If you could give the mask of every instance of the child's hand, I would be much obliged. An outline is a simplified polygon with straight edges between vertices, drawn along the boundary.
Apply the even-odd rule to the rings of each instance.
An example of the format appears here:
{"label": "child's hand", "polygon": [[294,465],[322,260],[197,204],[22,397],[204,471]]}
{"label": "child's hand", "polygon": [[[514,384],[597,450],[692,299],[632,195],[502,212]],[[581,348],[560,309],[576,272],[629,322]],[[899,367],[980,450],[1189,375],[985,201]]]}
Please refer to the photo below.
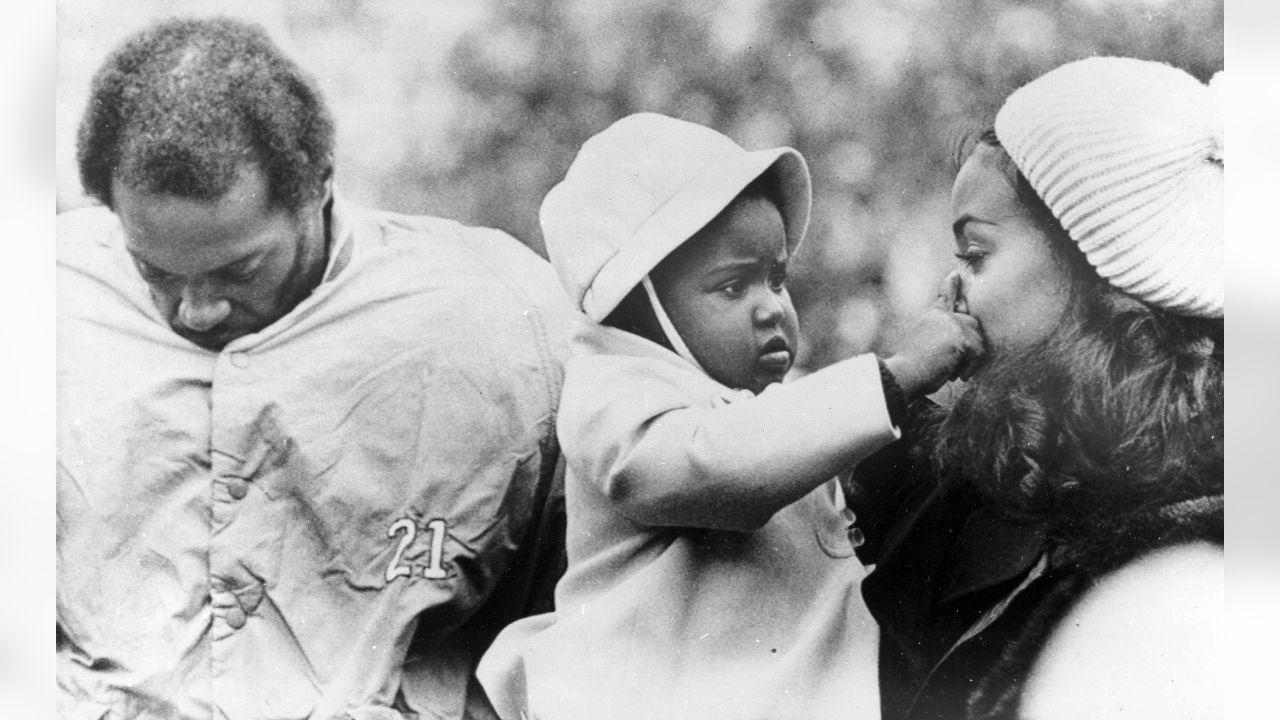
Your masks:
{"label": "child's hand", "polygon": [[984,345],[978,321],[965,313],[956,311],[958,293],[957,278],[953,273],[944,282],[944,292],[939,295],[936,306],[923,314],[906,336],[902,346],[883,361],[909,400],[936,391],[947,381],[956,378],[966,379],[983,354]]}

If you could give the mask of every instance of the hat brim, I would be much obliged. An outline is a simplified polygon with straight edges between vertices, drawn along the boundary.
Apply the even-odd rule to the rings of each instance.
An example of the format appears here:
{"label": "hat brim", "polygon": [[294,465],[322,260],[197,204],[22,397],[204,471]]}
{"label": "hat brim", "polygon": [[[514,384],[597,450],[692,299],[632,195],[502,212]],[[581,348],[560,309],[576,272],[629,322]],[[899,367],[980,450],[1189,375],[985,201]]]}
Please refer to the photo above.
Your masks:
{"label": "hat brim", "polygon": [[582,301],[582,309],[591,320],[599,322],[604,319],[641,280],[669,254],[709,223],[753,181],[776,165],[782,200],[781,212],[785,230],[788,255],[793,255],[802,241],[808,226],[811,204],[811,186],[806,162],[798,152],[788,146],[746,153],[734,162],[709,166],[674,193],[639,226],[633,235],[593,280]]}

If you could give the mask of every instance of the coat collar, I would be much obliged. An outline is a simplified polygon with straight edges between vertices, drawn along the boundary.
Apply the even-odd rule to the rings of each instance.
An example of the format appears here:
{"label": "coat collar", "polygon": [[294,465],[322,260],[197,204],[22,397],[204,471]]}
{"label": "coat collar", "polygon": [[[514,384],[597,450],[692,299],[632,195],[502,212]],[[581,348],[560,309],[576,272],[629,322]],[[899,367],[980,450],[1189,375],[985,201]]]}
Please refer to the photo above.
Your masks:
{"label": "coat collar", "polygon": [[957,537],[950,576],[943,587],[939,600],[943,603],[949,603],[965,596],[1006,582],[1025,573],[1045,550],[1046,539],[1045,524],[1017,522],[1002,516],[987,505],[976,509],[964,522]]}

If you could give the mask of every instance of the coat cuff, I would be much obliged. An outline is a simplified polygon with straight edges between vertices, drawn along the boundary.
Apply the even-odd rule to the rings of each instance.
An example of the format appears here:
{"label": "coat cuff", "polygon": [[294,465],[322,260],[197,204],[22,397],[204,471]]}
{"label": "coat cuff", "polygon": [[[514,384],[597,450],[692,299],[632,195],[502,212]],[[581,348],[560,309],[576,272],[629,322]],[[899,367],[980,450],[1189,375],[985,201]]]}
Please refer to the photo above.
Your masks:
{"label": "coat cuff", "polygon": [[907,415],[907,404],[904,393],[895,378],[882,359],[877,356],[876,360],[879,370],[881,383],[884,394],[890,421],[895,428],[900,430],[903,426]]}

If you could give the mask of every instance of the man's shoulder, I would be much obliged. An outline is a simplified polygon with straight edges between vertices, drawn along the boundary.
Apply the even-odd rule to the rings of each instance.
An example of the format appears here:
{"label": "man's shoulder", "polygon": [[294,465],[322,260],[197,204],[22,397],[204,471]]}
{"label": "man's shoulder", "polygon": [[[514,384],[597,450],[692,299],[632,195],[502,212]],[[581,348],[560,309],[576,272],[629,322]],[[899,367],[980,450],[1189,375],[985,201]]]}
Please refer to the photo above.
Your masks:
{"label": "man's shoulder", "polygon": [[361,217],[377,226],[381,242],[399,248],[419,249],[434,254],[439,262],[443,260],[475,264],[502,264],[550,269],[549,263],[527,246],[509,234],[494,228],[469,225],[451,219],[426,215],[411,215],[390,211],[353,208],[348,211],[355,217]]}
{"label": "man's shoulder", "polygon": [[[380,312],[399,312],[403,327],[424,322],[459,339],[451,350],[482,366],[481,357],[502,364],[532,349],[559,366],[568,357],[571,326],[577,314],[550,264],[510,235],[496,229],[468,226],[452,220],[344,206],[342,221],[352,224],[357,248],[345,286],[344,303],[359,302]],[[390,295],[399,299],[393,303],[382,302]]]}
{"label": "man's shoulder", "polygon": [[109,225],[118,226],[118,220],[115,214],[105,206],[97,204],[89,204],[59,212],[57,218],[59,227],[89,230]]}
{"label": "man's shoulder", "polygon": [[72,253],[87,247],[110,247],[118,245],[123,236],[121,226],[117,216],[104,206],[91,205],[58,213],[56,220],[56,241],[60,259],[66,253]]}
{"label": "man's shoulder", "polygon": [[90,280],[103,286],[119,289],[130,285],[131,279],[124,270],[131,264],[125,253],[124,231],[117,216],[105,207],[95,205],[62,212],[57,215],[55,244],[58,273],[65,278],[77,277]]}
{"label": "man's shoulder", "polygon": [[454,220],[433,216],[404,214],[390,211],[349,208],[348,213],[357,221],[376,228],[376,244],[394,251],[399,259],[422,264],[422,272],[429,272],[441,280],[450,280],[469,287],[505,290],[542,306],[568,312],[571,306],[550,264],[533,250],[506,232],[494,228],[467,225]]}

